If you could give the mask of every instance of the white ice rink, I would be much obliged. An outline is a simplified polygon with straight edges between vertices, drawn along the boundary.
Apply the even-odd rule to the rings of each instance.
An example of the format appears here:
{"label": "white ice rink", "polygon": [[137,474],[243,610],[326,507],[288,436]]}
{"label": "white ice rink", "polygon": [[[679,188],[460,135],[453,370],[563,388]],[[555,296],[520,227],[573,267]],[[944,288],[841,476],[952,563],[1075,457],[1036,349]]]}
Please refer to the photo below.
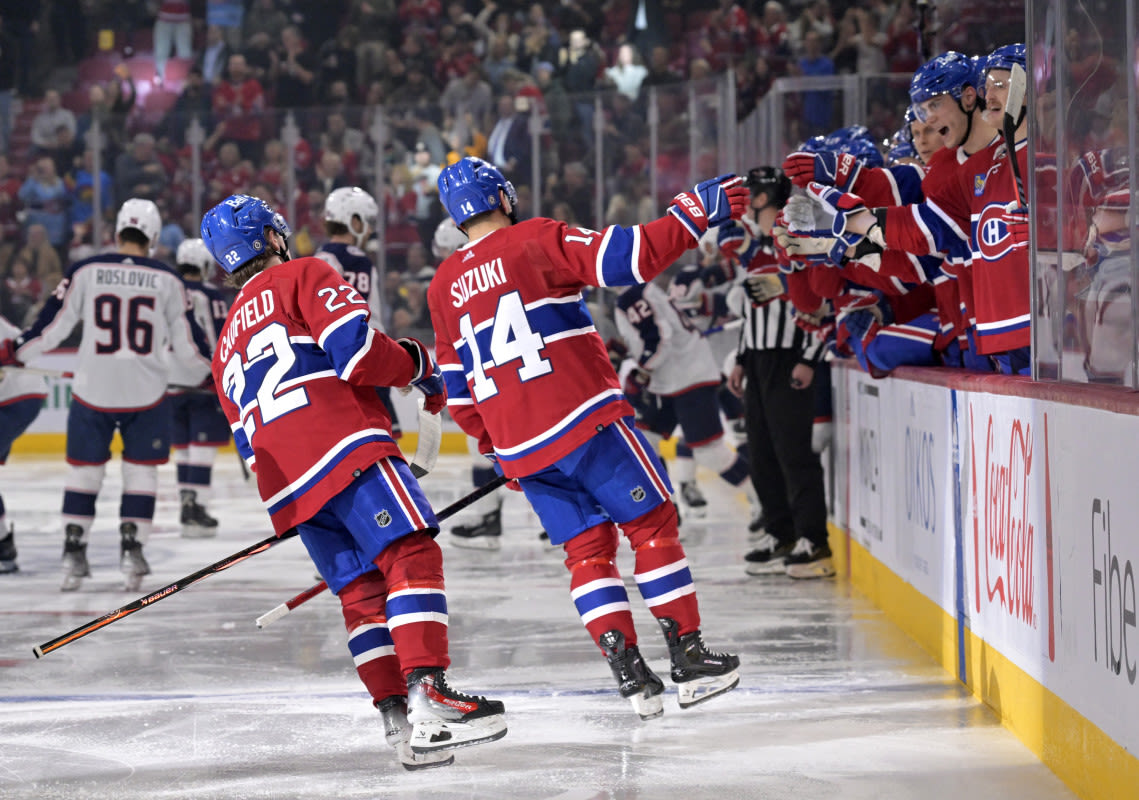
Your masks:
{"label": "white ice rink", "polygon": [[[136,598],[121,591],[117,538],[118,460],[110,466],[89,548],[92,576],[76,594],[58,592],[63,461],[14,458],[0,472],[0,488],[16,531],[21,572],[0,578],[0,799],[243,798],[519,798],[577,800],[909,799],[1072,798],[1073,794],[983,707],[877,610],[840,580],[794,582],[784,577],[748,578],[741,558],[747,547],[744,502],[702,474],[713,511],[704,522],[685,522],[687,553],[700,595],[704,636],[710,647],[740,653],[742,682],[737,691],[682,712],[670,688],[664,718],[642,724],[615,691],[611,674],[574,613],[560,551],[542,546],[535,518],[518,494],[507,497],[504,547],[499,553],[456,550],[444,537],[454,686],[505,700],[510,731],[500,742],[457,751],[454,767],[408,773],[399,766],[352,665],[337,602],[325,593],[260,632],[253,619],[314,583],[312,566],[295,538],[35,661],[32,648]],[[218,539],[179,539],[172,465],[163,468],[155,532],[145,550],[154,572],[142,585],[148,593],[269,535],[270,528],[252,487],[242,484],[235,455],[222,454],[211,511],[223,524]],[[446,456],[423,484],[438,509],[467,492],[467,457]],[[667,652],[656,626],[631,587],[643,653],[660,675],[667,676]],[[620,566],[631,583],[631,555],[624,548]]]}

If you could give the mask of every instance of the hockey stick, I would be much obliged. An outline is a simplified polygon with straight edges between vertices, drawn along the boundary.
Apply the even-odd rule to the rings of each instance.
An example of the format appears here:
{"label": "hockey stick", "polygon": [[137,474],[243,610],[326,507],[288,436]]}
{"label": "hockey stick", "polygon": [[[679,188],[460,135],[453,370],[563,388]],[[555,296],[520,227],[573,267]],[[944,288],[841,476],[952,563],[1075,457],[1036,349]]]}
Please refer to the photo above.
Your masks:
{"label": "hockey stick", "polygon": [[[269,549],[284,540],[298,534],[297,528],[290,528],[278,536],[274,535],[216,562],[69,632],[33,648],[34,655],[38,658],[140,610],[209,576],[225,570],[252,556]],[[420,428],[427,431],[426,443],[419,447],[410,468],[417,478],[426,475],[437,459],[441,432],[441,423],[436,415],[431,414],[420,408]],[[432,427],[438,430],[433,434]]]}
{"label": "hockey stick", "polygon": [[[283,617],[292,610],[324,591],[328,587],[325,582],[321,581],[289,600],[257,618],[256,622],[257,628],[262,628]],[[436,515],[437,521],[442,521],[450,517],[484,497],[506,483],[508,479],[503,476],[497,476],[492,480],[446,507]]]}
{"label": "hockey stick", "polygon": [[1013,64],[1010,73],[1008,94],[1005,105],[1002,125],[1009,162],[1013,172],[1020,209],[1027,209],[1027,201],[1019,163],[1016,153],[1015,133],[1026,93],[1026,73],[1019,64]]}
{"label": "hockey stick", "polygon": [[710,327],[700,333],[702,337],[707,337],[725,331],[732,330],[743,325],[743,318],[737,318],[722,324]]}
{"label": "hockey stick", "polygon": [[278,536],[271,536],[176,581],[164,587],[34,648],[33,653],[37,659],[110,624],[188,587],[209,576],[225,570],[298,534],[297,528],[290,528]]}

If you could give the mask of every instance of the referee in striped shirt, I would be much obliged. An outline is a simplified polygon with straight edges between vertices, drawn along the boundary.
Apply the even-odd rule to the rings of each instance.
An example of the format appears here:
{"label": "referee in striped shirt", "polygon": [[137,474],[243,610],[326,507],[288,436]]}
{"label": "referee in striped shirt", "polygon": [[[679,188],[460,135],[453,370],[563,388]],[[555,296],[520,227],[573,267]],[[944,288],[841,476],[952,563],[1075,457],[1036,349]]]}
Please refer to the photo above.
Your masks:
{"label": "referee in striped shirt", "polygon": [[790,196],[791,183],[780,168],[759,166],[748,173],[747,183],[752,196],[749,227],[763,232],[753,240],[742,226],[720,233],[721,249],[734,236],[746,244],[736,254],[746,273],[742,284],[748,300],[741,302],[743,320],[736,364],[728,380],[729,389],[744,400],[746,432],[754,485],[767,523],[755,549],[745,556],[748,574],[758,575],[785,571],[792,578],[826,577],[835,574],[827,538],[824,476],[819,454],[811,448],[815,408],[815,369],[824,352],[824,344],[795,324],[795,310],[784,294],[770,232],[777,214]]}

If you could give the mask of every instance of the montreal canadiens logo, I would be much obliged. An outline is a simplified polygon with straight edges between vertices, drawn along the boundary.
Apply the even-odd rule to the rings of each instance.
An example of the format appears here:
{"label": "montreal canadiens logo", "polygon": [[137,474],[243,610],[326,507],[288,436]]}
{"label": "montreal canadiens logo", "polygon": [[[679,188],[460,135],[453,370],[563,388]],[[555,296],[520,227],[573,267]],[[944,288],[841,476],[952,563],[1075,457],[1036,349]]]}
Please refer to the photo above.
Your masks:
{"label": "montreal canadiens logo", "polygon": [[1003,204],[990,204],[984,208],[975,223],[975,237],[979,251],[985,261],[994,261],[998,260],[1008,253],[1013,247],[1013,240],[1003,219],[1005,211]]}

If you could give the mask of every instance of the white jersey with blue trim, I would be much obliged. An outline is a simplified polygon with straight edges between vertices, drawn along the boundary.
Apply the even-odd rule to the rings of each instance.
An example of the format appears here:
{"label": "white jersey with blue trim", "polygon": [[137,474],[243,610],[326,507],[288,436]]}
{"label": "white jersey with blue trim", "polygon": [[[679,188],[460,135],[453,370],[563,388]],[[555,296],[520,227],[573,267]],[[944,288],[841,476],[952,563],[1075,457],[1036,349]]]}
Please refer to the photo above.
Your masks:
{"label": "white jersey with blue trim", "polygon": [[[0,406],[11,401],[31,397],[46,397],[47,392],[46,377],[14,369],[4,368],[0,380]],[[4,317],[0,317],[0,339],[7,339],[14,338],[19,335],[20,329]]]}
{"label": "white jersey with blue trim", "polygon": [[661,288],[652,283],[629,287],[618,296],[616,319],[618,331],[641,368],[650,372],[649,392],[665,396],[679,394],[696,386],[720,383],[720,368],[709,345],[684,314],[675,307]]}
{"label": "white jersey with blue trim", "polygon": [[74,263],[45,304],[35,322],[15,339],[17,358],[26,363],[62,344],[79,322],[84,324],[72,389],[75,397],[87,405],[100,410],[127,410],[148,408],[158,403],[164,395],[170,378],[166,350],[171,348],[195,385],[209,375],[209,351],[203,333],[190,315],[182,279],[172,268],[155,259],[111,253],[99,255]]}
{"label": "white jersey with blue trim", "polygon": [[315,253],[316,257],[330,264],[367,302],[370,313],[369,325],[384,333],[380,301],[379,274],[366,252],[355,245],[337,242],[330,242],[325,244]]}

